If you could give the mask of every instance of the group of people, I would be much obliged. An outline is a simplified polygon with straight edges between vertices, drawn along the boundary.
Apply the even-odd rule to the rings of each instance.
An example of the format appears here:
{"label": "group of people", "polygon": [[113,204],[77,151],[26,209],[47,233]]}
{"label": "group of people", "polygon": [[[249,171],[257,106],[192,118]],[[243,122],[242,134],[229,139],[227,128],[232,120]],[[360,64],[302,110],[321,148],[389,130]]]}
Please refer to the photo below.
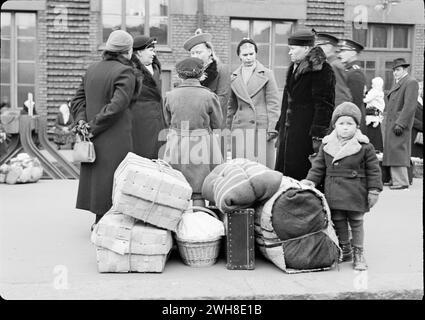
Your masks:
{"label": "group of people", "polygon": [[[350,39],[339,40],[331,35],[312,31],[296,31],[288,38],[290,62],[281,104],[274,73],[257,60],[258,46],[252,39],[243,38],[238,45],[236,52],[242,63],[232,74],[214,53],[211,34],[198,31],[182,45],[191,56],[176,63],[176,71],[182,82],[163,98],[161,94],[161,66],[155,53],[156,39],[141,35],[133,37],[123,30],[112,31],[107,41],[102,60],[90,65],[71,103],[71,112],[78,130],[87,131],[95,146],[97,160],[93,163],[82,163],[76,207],[96,213],[95,224],[110,208],[114,171],[129,151],[150,159],[162,158],[184,174],[193,189],[193,205],[206,205],[202,195],[202,182],[213,168],[226,160],[228,156],[251,158],[304,183],[322,189],[329,202],[337,234],[346,260],[354,259],[354,269],[365,270],[367,266],[363,254],[363,216],[377,201],[382,188],[381,171],[372,138],[374,130],[381,130],[383,106],[380,102],[382,95],[376,94],[383,82],[374,78],[373,87],[365,98],[365,77],[355,60],[364,47]],[[407,168],[410,164],[410,139],[418,94],[418,83],[407,74],[408,63],[398,58],[393,67],[396,82],[388,96],[387,115],[384,139],[384,164],[391,167],[392,189],[406,189]],[[348,227],[350,225],[353,239],[349,242]]]}

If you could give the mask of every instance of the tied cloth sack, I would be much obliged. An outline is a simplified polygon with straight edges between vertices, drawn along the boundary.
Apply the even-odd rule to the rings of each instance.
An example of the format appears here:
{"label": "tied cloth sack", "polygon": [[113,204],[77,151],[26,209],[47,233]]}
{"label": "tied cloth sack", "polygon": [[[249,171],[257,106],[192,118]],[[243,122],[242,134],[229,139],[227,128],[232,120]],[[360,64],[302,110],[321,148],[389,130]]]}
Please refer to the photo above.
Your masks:
{"label": "tied cloth sack", "polygon": [[327,270],[338,263],[341,252],[338,244],[338,240],[332,224],[329,207],[323,194],[316,189],[303,185],[296,180],[284,176],[279,190],[264,205],[257,208],[255,220],[256,241],[263,255],[286,273],[294,273]]}
{"label": "tied cloth sack", "polygon": [[204,198],[211,202],[215,202],[216,206],[223,212],[229,212],[236,209],[249,208],[256,202],[266,200],[272,196],[279,188],[283,176],[280,172],[274,171],[259,163],[249,160],[240,158],[231,160],[218,166],[208,175],[204,181],[202,189],[202,194]]}
{"label": "tied cloth sack", "polygon": [[77,134],[76,137],[76,141],[73,148],[73,161],[77,162],[86,163],[92,163],[95,161],[96,157],[94,145],[90,140],[87,135],[83,134]]}
{"label": "tied cloth sack", "polygon": [[114,210],[151,224],[171,231],[175,231],[183,213],[189,206],[192,193],[192,189],[182,173],[172,168],[167,162],[160,160],[152,160],[141,157],[133,153],[129,152],[117,168],[114,174],[114,180],[112,197],[113,207]]}
{"label": "tied cloth sack", "polygon": [[98,272],[162,272],[173,244],[172,235],[170,231],[157,228],[148,225],[129,216],[110,210],[102,218],[96,225],[91,235],[91,240],[96,246]]}

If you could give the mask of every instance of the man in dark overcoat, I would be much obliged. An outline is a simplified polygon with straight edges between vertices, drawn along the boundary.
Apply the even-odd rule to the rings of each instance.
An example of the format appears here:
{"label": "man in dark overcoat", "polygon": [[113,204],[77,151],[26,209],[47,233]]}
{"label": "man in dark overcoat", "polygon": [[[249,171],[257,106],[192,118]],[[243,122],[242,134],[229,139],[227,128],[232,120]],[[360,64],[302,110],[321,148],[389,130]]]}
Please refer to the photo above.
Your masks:
{"label": "man in dark overcoat", "polygon": [[339,43],[339,53],[338,55],[341,61],[344,65],[346,70],[347,85],[351,93],[352,99],[350,102],[353,102],[360,109],[362,116],[360,125],[360,129],[363,134],[367,134],[367,130],[365,118],[366,114],[365,106],[364,102],[363,102],[366,84],[366,78],[358,62],[358,57],[361,52],[364,48],[361,44],[349,39],[342,39]]}
{"label": "man in dark overcoat", "polygon": [[87,129],[95,148],[96,158],[95,163],[81,163],[80,176],[76,208],[90,211],[96,215],[96,224],[112,205],[113,176],[116,169],[128,152],[133,151],[132,136],[132,117],[129,107],[135,91],[136,79],[130,59],[132,51],[133,39],[130,34],[122,30],[116,30],[111,33],[106,43],[103,60],[90,65],[81,84],[71,102],[71,112],[79,128]]}
{"label": "man in dark overcoat", "polygon": [[323,137],[327,134],[334,106],[335,88],[335,76],[331,66],[326,61],[326,57],[322,49],[314,46],[314,34],[307,31],[298,31],[288,38],[289,52],[292,62],[288,70],[282,103],[281,116],[275,128],[279,131],[277,156],[275,170],[282,172],[285,175],[300,180],[304,178],[311,166],[309,156],[318,151]]}
{"label": "man in dark overcoat", "polygon": [[390,188],[396,190],[409,188],[408,167],[410,167],[411,147],[411,136],[417,103],[419,85],[417,81],[407,73],[409,65],[403,58],[394,59],[393,66],[393,72],[395,83],[387,95],[388,103],[386,107],[386,122],[384,138],[384,145],[383,166],[389,166],[392,180]]}

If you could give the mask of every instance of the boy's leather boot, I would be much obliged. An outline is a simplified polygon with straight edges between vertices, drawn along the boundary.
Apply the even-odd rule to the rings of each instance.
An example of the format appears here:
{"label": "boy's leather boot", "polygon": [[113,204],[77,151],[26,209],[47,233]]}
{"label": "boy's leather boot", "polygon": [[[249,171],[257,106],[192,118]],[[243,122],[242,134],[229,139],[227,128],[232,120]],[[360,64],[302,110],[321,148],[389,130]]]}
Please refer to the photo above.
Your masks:
{"label": "boy's leather boot", "polygon": [[354,260],[353,265],[354,269],[359,271],[363,271],[368,269],[364,255],[363,248],[355,247],[354,248]]}
{"label": "boy's leather boot", "polygon": [[341,244],[342,253],[342,257],[340,258],[340,262],[352,261],[353,257],[353,252],[352,247],[350,242],[346,242],[348,243],[341,243],[340,246]]}

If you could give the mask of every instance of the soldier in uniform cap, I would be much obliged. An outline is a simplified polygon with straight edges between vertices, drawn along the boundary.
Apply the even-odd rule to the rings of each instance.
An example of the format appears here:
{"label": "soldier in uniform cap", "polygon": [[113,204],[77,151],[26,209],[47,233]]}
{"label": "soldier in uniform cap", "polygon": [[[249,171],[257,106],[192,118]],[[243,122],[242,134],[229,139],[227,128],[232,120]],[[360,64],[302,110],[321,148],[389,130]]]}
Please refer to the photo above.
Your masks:
{"label": "soldier in uniform cap", "polygon": [[362,116],[360,126],[361,131],[366,135],[365,109],[364,102],[363,102],[366,83],[366,78],[361,68],[358,64],[358,56],[364,48],[361,44],[349,39],[342,39],[339,43],[339,57],[344,65],[347,73],[347,84],[352,96],[352,101],[361,110]]}
{"label": "soldier in uniform cap", "polygon": [[218,96],[223,114],[223,119],[222,128],[225,128],[225,122],[228,102],[230,94],[230,73],[227,66],[221,63],[219,59],[216,55],[212,43],[212,35],[209,33],[203,33],[201,29],[197,29],[195,35],[186,40],[183,45],[184,49],[190,52],[191,57],[195,57],[201,59],[204,64],[204,74],[200,79],[201,85],[209,88]]}
{"label": "soldier in uniform cap", "polygon": [[298,31],[289,37],[288,41],[289,47],[289,54],[292,62],[288,69],[282,103],[280,118],[276,126],[279,133],[277,145],[278,146],[275,170],[282,172],[285,175],[300,180],[304,178],[311,167],[309,156],[318,152],[323,137],[328,133],[335,100],[335,76],[331,66],[326,60],[326,56],[322,49],[314,46],[315,36],[311,31]]}
{"label": "soldier in uniform cap", "polygon": [[160,136],[161,131],[166,128],[163,112],[163,106],[161,78],[161,65],[156,55],[155,46],[157,42],[156,38],[143,35],[138,35],[134,37],[132,61],[136,69],[136,74],[138,81],[136,100],[133,102],[131,110],[133,115],[133,126],[132,130],[134,153],[140,156],[150,159],[157,159],[160,148],[162,144]]}
{"label": "soldier in uniform cap", "polygon": [[316,38],[315,45],[322,48],[327,58],[327,60],[332,67],[335,74],[336,81],[335,90],[335,106],[337,106],[344,102],[351,102],[352,100],[351,92],[347,85],[347,75],[345,71],[345,68],[341,61],[338,57],[337,53],[338,49],[338,44],[339,40],[335,36],[325,33],[316,33]]}

